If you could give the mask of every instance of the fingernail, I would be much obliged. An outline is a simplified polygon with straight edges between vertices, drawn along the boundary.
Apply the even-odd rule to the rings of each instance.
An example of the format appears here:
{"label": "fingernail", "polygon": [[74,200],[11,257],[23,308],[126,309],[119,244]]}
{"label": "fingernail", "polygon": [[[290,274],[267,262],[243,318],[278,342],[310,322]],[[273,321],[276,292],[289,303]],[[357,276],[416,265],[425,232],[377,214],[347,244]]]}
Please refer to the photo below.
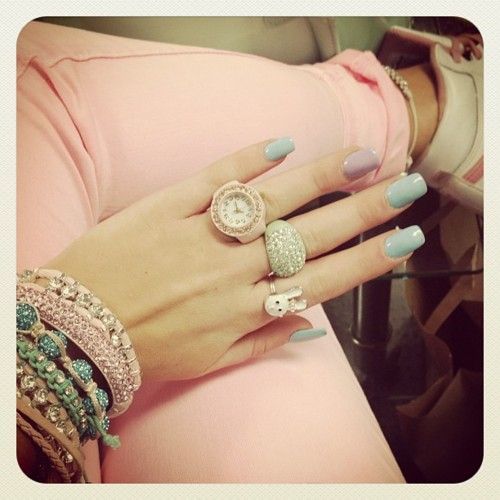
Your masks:
{"label": "fingernail", "polygon": [[322,328],[317,329],[307,329],[299,330],[293,333],[289,338],[289,342],[299,342],[306,341],[321,337],[326,335],[326,330]]}
{"label": "fingernail", "polygon": [[345,176],[350,179],[359,178],[367,173],[376,169],[380,163],[378,156],[375,150],[370,148],[353,152],[344,159],[343,166],[343,171]]}
{"label": "fingernail", "polygon": [[423,177],[417,173],[413,173],[392,183],[386,190],[386,197],[391,207],[396,208],[401,208],[421,197],[427,192],[427,186]]}
{"label": "fingernail", "polygon": [[295,150],[295,145],[293,139],[290,137],[283,137],[271,143],[266,146],[264,151],[265,155],[268,160],[276,160],[284,157],[290,153]]}
{"label": "fingernail", "polygon": [[388,237],[385,242],[385,251],[386,255],[392,258],[398,258],[406,255],[421,247],[425,242],[425,237],[421,229],[418,225],[414,225],[397,232]]}

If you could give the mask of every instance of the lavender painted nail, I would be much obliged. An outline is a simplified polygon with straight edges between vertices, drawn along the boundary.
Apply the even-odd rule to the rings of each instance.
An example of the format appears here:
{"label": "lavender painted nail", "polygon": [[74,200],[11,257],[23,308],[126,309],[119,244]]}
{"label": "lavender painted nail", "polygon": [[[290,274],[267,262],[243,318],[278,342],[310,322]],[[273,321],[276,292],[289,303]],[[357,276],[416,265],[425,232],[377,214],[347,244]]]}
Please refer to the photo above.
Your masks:
{"label": "lavender painted nail", "polygon": [[345,158],[342,166],[344,174],[348,179],[355,179],[361,177],[367,173],[376,169],[380,163],[378,156],[375,150],[370,148],[353,152]]}

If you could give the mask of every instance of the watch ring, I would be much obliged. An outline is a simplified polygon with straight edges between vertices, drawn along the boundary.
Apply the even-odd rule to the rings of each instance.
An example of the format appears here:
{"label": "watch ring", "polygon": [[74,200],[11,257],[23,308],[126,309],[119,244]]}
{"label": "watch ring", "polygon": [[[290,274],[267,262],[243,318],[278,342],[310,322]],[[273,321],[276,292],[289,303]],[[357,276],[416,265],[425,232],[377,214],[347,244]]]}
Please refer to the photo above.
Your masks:
{"label": "watch ring", "polygon": [[[228,236],[236,238],[244,243],[251,241],[262,235],[265,231],[265,205],[263,199],[256,189],[252,187],[237,181],[232,181],[225,184],[214,193],[210,209],[211,217],[214,224],[217,229]],[[230,225],[223,219],[219,213],[220,206],[224,198],[231,193],[240,193],[249,197],[252,201],[254,210],[251,220],[247,223],[239,227],[235,227]]]}

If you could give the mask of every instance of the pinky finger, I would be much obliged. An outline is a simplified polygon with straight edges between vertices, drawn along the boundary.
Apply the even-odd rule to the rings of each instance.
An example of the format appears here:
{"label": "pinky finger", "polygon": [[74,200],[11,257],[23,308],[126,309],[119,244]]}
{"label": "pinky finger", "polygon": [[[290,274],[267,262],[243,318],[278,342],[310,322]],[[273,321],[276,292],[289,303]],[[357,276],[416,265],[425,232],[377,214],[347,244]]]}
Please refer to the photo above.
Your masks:
{"label": "pinky finger", "polygon": [[238,364],[248,360],[256,358],[291,341],[297,341],[313,339],[325,335],[326,331],[323,329],[313,329],[310,322],[301,316],[287,316],[271,322],[237,340],[215,364],[208,369],[207,373],[223,368]]}
{"label": "pinky finger", "polygon": [[307,291],[308,304],[311,305],[334,298],[366,282],[390,271],[398,265],[408,259],[415,250],[423,245],[425,241],[425,237],[420,227],[415,225],[399,230],[394,230],[377,236],[346,250],[312,261],[304,270],[306,284],[303,289]]}

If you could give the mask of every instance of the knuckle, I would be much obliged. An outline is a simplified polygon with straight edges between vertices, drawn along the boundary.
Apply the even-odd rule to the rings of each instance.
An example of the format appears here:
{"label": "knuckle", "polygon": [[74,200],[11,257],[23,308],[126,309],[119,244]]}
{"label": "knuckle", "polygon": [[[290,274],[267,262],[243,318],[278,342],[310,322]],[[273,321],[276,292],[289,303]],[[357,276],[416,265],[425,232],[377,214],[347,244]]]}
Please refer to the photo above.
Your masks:
{"label": "knuckle", "polygon": [[253,341],[251,354],[251,358],[256,358],[262,356],[267,350],[267,341],[265,337],[258,337]]}
{"label": "knuckle", "polygon": [[268,192],[260,192],[262,198],[263,198],[266,208],[266,219],[270,221],[275,219],[279,217],[282,213],[281,204],[278,199],[275,195]]}
{"label": "knuckle", "polygon": [[234,161],[225,158],[223,163],[219,162],[215,162],[206,169],[204,173],[204,181],[212,187],[215,191],[217,189],[227,182],[228,179],[233,179],[236,171],[237,170]]}
{"label": "knuckle", "polygon": [[306,256],[309,258],[320,254],[324,252],[326,245],[322,236],[318,231],[315,231],[313,226],[314,225],[310,224],[299,227],[298,231],[301,236],[303,241],[306,248]]}
{"label": "knuckle", "polygon": [[336,170],[331,166],[330,162],[321,161],[317,167],[312,170],[312,181],[317,192],[318,192],[322,195],[327,194],[335,187],[336,183]]}
{"label": "knuckle", "polygon": [[307,298],[308,300],[308,306],[314,304],[324,301],[328,297],[332,297],[332,293],[334,286],[332,277],[323,273],[314,273],[310,279],[308,290],[309,290]]}
{"label": "knuckle", "polygon": [[363,203],[363,200],[360,198],[356,204],[356,211],[359,218],[361,222],[364,227],[372,227],[377,225],[384,219],[384,215],[387,210],[386,205],[383,199],[377,199],[376,201],[369,203]]}

